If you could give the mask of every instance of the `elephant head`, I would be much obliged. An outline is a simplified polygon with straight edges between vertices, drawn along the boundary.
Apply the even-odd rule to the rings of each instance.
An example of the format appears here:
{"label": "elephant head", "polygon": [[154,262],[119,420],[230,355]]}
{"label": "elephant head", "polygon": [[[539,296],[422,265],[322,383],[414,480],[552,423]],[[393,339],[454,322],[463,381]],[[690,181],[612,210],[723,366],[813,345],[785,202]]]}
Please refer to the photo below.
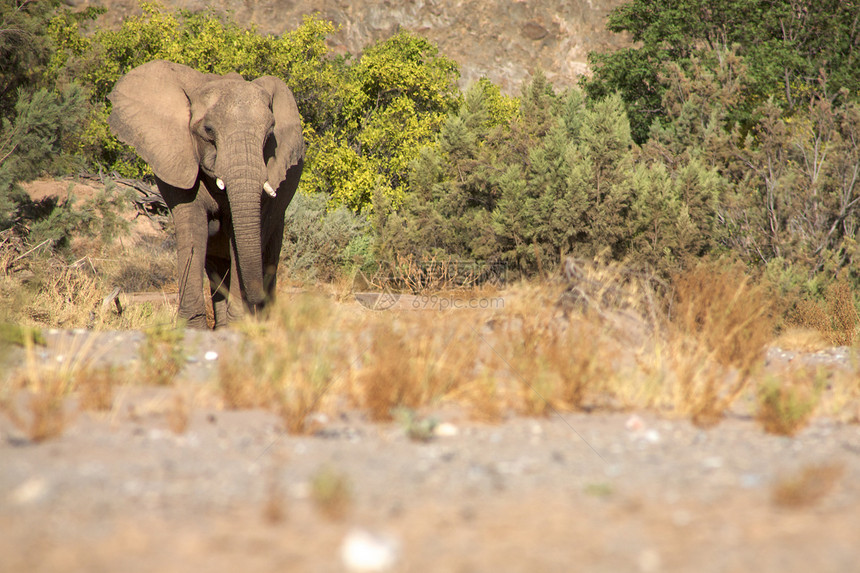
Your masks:
{"label": "elephant head", "polygon": [[[265,194],[275,197],[280,191],[292,195],[298,180],[286,177],[290,168],[303,162],[304,150],[300,116],[292,93],[280,79],[268,76],[249,81],[234,73],[223,76],[201,73],[186,66],[159,60],[135,68],[119,80],[109,97],[113,105],[108,124],[119,139],[131,145],[151,167],[165,196],[162,182],[172,188],[178,203],[200,201],[201,186],[209,190],[212,197],[225,194],[230,215],[222,221],[232,227],[230,236],[244,300],[250,307],[261,305],[265,298],[261,237],[261,203]],[[179,190],[187,190],[187,198]]]}

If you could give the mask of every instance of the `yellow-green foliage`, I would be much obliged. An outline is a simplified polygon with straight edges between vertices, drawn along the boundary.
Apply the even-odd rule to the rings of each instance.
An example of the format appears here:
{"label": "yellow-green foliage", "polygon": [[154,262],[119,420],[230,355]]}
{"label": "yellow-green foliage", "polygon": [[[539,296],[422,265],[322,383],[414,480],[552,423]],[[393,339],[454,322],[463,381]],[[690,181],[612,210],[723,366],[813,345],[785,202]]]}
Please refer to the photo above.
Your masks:
{"label": "yellow-green foliage", "polygon": [[72,76],[90,88],[94,107],[89,126],[83,133],[78,147],[91,158],[127,176],[138,176],[147,170],[130,149],[118,143],[106,128],[107,96],[119,78],[138,65],[157,59],[167,59],[214,75],[237,71],[249,80],[266,74],[280,77],[293,89],[302,116],[309,148],[304,181],[305,189],[329,193],[334,204],[344,204],[357,211],[369,207],[374,190],[381,189],[395,207],[404,199],[407,168],[422,145],[431,142],[445,115],[458,104],[457,66],[426,39],[404,32],[368,48],[358,60],[331,57],[325,39],[335,28],[331,22],[308,16],[296,30],[277,36],[260,34],[212,11],[193,14],[168,10],[156,4],[144,3],[142,15],[126,19],[119,30],[99,30],[89,36],[82,34],[77,18],[64,11],[51,21],[50,34],[57,47],[49,68],[56,77]]}
{"label": "yellow-green foliage", "polygon": [[455,63],[438,53],[438,48],[423,38],[404,31],[387,40],[369,47],[361,57],[346,70],[342,96],[342,110],[336,127],[325,134],[312,133],[309,137],[311,173],[304,179],[307,188],[331,193],[333,204],[343,204],[357,211],[370,207],[374,191],[379,190],[387,197],[392,207],[398,207],[406,194],[406,176],[421,147],[432,142],[447,113],[455,109],[459,101],[459,92],[455,83],[459,73]]}
{"label": "yellow-green foliage", "polygon": [[352,490],[348,476],[328,466],[323,466],[311,477],[311,495],[316,507],[325,517],[335,520],[343,518],[352,504]]}

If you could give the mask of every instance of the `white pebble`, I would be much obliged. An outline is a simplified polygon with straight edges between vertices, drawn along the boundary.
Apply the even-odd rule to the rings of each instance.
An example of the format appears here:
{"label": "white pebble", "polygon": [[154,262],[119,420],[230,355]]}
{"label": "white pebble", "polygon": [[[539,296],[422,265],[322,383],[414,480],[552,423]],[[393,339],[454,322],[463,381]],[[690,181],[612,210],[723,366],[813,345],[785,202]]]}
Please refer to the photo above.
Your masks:
{"label": "white pebble", "polygon": [[642,551],[639,556],[638,559],[639,570],[643,573],[652,573],[661,569],[662,560],[659,553],[656,549],[650,548]]}
{"label": "white pebble", "polygon": [[48,491],[48,484],[42,477],[33,477],[24,482],[11,493],[10,498],[13,502],[20,505],[24,505],[39,501],[44,498]]}
{"label": "white pebble", "polygon": [[204,359],[208,361],[213,361],[217,359],[218,357],[218,353],[210,350],[211,351],[207,351],[204,355]]}
{"label": "white pebble", "polygon": [[659,433],[656,429],[651,429],[644,432],[644,439],[648,442],[654,444],[659,443],[661,438]]}
{"label": "white pebble", "polygon": [[344,540],[341,550],[341,556],[344,564],[349,571],[356,572],[378,572],[391,570],[397,561],[400,549],[398,540],[392,536],[388,535],[375,534],[363,529],[356,528],[350,531]]}
{"label": "white pebble", "polygon": [[723,461],[721,457],[717,456],[714,456],[706,458],[702,461],[702,465],[706,468],[711,469],[717,469],[722,467]]}
{"label": "white pebble", "polygon": [[436,426],[434,430],[434,434],[439,437],[453,437],[458,435],[459,431],[457,427],[450,423],[445,422]]}
{"label": "white pebble", "polygon": [[310,483],[305,481],[306,482],[299,482],[291,484],[289,488],[289,495],[294,499],[299,500],[310,499],[312,489]]}

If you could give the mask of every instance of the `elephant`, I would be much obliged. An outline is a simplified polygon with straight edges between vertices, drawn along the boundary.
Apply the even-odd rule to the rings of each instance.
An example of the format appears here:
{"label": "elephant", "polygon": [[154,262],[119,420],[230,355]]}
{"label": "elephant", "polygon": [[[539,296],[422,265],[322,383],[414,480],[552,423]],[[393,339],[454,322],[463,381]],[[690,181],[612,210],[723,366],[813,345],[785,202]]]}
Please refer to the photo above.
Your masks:
{"label": "elephant", "polygon": [[[273,300],[284,231],[284,214],[297,188],[304,165],[305,149],[300,116],[293,94],[282,80],[267,75],[248,82],[236,72],[223,75],[207,74],[177,63],[157,59],[132,69],[118,81],[109,96],[112,106],[108,124],[118,139],[132,146],[153,171],[159,192],[170,210],[175,226],[178,280],[180,292],[178,314],[191,327],[208,329],[207,296],[211,296],[215,329],[228,324],[247,314],[255,315]],[[204,291],[204,272],[209,281],[208,295]]]}

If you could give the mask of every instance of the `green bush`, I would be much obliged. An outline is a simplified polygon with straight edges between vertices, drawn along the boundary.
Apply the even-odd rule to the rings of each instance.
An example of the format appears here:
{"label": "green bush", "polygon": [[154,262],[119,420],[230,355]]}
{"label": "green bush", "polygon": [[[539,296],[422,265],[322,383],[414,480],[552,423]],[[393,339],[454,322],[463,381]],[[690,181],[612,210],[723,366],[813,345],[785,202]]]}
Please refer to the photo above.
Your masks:
{"label": "green bush", "polygon": [[377,222],[380,258],[390,260],[404,256],[426,258],[505,262],[510,269],[526,275],[555,268],[565,256],[614,258],[653,266],[667,274],[678,270],[686,259],[707,254],[718,246],[716,207],[724,185],[717,171],[695,159],[673,170],[639,152],[634,145],[621,98],[615,95],[590,103],[578,89],[557,93],[541,73],[524,87],[517,112],[494,118],[489,104],[494,96],[483,83],[469,89],[457,114],[448,115],[433,145],[422,149],[412,166],[410,193],[401,209]]}
{"label": "green bush", "polygon": [[286,213],[285,237],[282,252],[282,268],[291,279],[328,282],[359,269],[370,274],[373,264],[371,230],[366,218],[341,205],[327,211],[326,197],[321,194],[308,194],[300,192],[293,199]]}
{"label": "green bush", "polygon": [[3,118],[0,136],[0,224],[0,230],[24,224],[28,199],[18,185],[20,181],[32,180],[45,173],[57,174],[69,171],[73,166],[80,165],[79,159],[69,152],[67,145],[73,133],[83,125],[87,109],[85,95],[79,86],[72,84],[64,92],[59,94],[43,88],[33,93],[20,90],[13,119]]}
{"label": "green bush", "polygon": [[778,107],[789,112],[806,106],[817,97],[834,98],[845,87],[856,101],[860,86],[856,15],[860,7],[856,0],[823,0],[814,3],[766,2],[759,0],[728,0],[720,2],[705,0],[630,0],[615,8],[609,15],[607,26],[610,31],[628,33],[634,42],[633,46],[606,53],[592,52],[588,57],[595,74],[582,82],[591,98],[602,98],[616,91],[621,92],[630,118],[635,141],[642,143],[648,139],[651,124],[666,117],[664,94],[675,87],[664,75],[665,67],[677,65],[688,72],[697,59],[704,59],[711,68],[718,66],[721,59],[711,56],[735,46],[749,71],[742,80],[743,96],[730,105],[728,118],[733,122],[746,123],[754,119],[756,106],[771,98]]}

